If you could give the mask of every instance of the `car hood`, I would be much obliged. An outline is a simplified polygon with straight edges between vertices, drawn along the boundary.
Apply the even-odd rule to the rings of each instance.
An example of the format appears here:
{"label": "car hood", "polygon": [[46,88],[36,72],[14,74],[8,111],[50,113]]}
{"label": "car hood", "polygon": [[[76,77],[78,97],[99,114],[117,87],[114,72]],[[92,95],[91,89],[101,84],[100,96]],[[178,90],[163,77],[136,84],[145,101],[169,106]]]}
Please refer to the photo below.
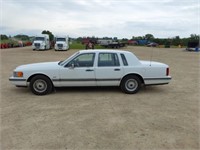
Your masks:
{"label": "car hood", "polygon": [[15,71],[19,71],[32,70],[45,70],[49,69],[47,70],[52,69],[58,67],[59,65],[58,66],[59,61],[55,61],[57,62],[49,62],[37,63],[29,64],[18,66],[15,70]]}

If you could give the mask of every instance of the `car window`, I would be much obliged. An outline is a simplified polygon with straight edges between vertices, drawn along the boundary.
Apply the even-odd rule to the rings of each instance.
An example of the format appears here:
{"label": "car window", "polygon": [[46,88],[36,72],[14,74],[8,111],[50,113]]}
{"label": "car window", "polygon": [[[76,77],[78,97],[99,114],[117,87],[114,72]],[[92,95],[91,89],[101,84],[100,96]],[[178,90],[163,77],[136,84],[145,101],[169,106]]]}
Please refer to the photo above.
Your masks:
{"label": "car window", "polygon": [[120,54],[122,59],[122,60],[124,66],[128,66],[128,63],[124,54]]}
{"label": "car window", "polygon": [[118,57],[116,53],[99,53],[98,61],[98,65],[99,67],[114,66],[120,66]]}
{"label": "car window", "polygon": [[68,63],[67,66],[67,67],[71,67],[73,65],[75,67],[92,67],[94,63],[94,59],[95,55],[94,53],[88,53],[84,54],[81,54],[79,55]]}

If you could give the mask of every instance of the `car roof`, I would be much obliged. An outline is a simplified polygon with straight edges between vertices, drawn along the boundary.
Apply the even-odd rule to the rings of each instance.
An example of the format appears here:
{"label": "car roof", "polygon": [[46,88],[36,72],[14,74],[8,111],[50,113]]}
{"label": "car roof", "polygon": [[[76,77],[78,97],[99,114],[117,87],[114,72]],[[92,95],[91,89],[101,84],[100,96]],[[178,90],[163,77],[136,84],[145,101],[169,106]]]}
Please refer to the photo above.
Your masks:
{"label": "car roof", "polygon": [[131,52],[123,50],[119,50],[105,49],[93,49],[91,50],[81,50],[78,52],[82,53],[86,53],[97,52],[101,52],[114,53],[112,52],[117,53],[131,53]]}

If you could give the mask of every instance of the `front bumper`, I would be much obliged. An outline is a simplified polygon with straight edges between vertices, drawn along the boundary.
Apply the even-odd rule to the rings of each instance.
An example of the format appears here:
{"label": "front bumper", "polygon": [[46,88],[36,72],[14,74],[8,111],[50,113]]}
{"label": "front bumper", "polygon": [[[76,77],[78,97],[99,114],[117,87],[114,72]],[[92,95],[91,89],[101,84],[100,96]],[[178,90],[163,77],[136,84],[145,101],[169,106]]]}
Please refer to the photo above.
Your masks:
{"label": "front bumper", "polygon": [[28,86],[26,81],[27,80],[23,78],[11,77],[10,76],[9,81],[11,81],[11,83],[17,86]]}
{"label": "front bumper", "polygon": [[45,50],[45,46],[42,45],[38,47],[36,46],[32,46],[32,49],[37,50]]}
{"label": "front bumper", "polygon": [[66,47],[59,47],[55,46],[55,50],[67,50],[69,48],[65,46]]}

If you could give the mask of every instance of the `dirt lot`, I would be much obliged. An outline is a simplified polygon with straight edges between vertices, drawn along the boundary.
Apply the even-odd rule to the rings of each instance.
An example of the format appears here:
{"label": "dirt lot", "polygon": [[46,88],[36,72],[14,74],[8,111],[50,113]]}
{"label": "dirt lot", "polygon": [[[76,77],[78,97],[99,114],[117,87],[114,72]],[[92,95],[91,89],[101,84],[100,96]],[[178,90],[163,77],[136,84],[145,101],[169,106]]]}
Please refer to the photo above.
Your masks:
{"label": "dirt lot", "polygon": [[71,88],[57,89],[56,92],[46,96],[37,96],[32,94],[28,88],[17,88],[8,81],[9,76],[12,74],[12,70],[18,65],[37,62],[63,60],[76,51],[70,50],[66,52],[56,52],[52,50],[46,51],[32,51],[30,46],[25,48],[5,49],[1,49],[1,115],[1,150],[18,149],[22,149],[26,150],[31,149],[37,150],[42,149],[108,149],[119,150],[132,149],[200,149],[199,142],[199,136],[200,132],[199,127],[199,116],[200,70],[199,66],[200,62],[200,53],[194,52],[187,52],[182,49],[149,48],[143,47],[128,47],[124,49],[132,51],[141,59],[149,60],[152,54],[152,59],[158,61],[166,63],[170,66],[170,73],[173,79],[170,84],[161,86],[151,86],[142,88],[140,92],[134,95],[128,95],[121,92],[119,88]]}

